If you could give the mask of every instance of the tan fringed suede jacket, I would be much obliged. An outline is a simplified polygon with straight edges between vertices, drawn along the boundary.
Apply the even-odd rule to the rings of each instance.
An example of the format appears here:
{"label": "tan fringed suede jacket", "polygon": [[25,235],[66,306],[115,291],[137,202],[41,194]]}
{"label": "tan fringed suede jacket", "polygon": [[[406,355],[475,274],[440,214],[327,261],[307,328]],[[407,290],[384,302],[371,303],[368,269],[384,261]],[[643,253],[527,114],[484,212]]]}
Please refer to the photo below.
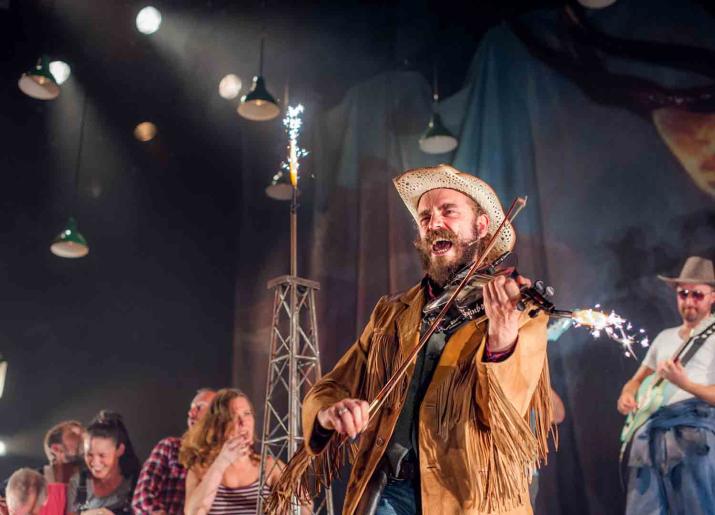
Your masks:
{"label": "tan fringed suede jacket", "polygon": [[[501,363],[486,363],[482,358],[485,346],[486,324],[466,323],[448,340],[420,408],[419,448],[422,512],[428,515],[507,513],[512,514],[531,514],[527,487],[534,467],[546,457],[551,415],[550,387],[546,357],[546,315],[532,319],[524,316],[514,353]],[[418,285],[399,296],[382,298],[377,304],[363,333],[332,370],[311,389],[303,403],[303,429],[306,443],[311,441],[318,411],[344,398],[372,399],[418,342],[424,296],[422,288]],[[352,515],[389,442],[404,401],[414,367],[413,363],[406,376],[383,408],[372,420],[353,448],[354,462],[348,485],[343,514]],[[327,455],[335,456],[335,437],[321,449],[307,449],[318,460]],[[534,430],[530,429],[529,415],[532,408],[535,415]]]}

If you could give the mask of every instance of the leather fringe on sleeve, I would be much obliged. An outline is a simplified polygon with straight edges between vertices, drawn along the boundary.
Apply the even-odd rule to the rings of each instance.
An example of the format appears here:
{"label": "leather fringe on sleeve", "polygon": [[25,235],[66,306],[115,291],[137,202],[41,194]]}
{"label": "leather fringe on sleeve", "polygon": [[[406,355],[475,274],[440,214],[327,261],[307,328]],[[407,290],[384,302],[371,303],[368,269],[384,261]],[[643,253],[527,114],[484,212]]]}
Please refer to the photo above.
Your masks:
{"label": "leather fringe on sleeve", "polygon": [[294,501],[301,505],[309,505],[322,489],[329,487],[332,481],[338,477],[340,469],[347,463],[352,463],[357,449],[356,445],[346,443],[341,445],[342,440],[335,433],[321,454],[312,457],[303,446],[299,449],[289,461],[280,478],[272,487],[271,493],[265,504],[265,513],[276,514],[291,514]]}
{"label": "leather fringe on sleeve", "polygon": [[[292,499],[304,505],[310,502],[325,488],[329,487],[344,465],[353,463],[358,449],[357,445],[348,443],[337,434],[333,434],[328,443],[319,455],[310,456],[303,445],[289,461],[280,478],[273,487],[266,504],[266,512],[279,514],[290,513]],[[367,371],[362,398],[373,399],[399,366],[401,362],[398,345],[393,334],[375,334],[368,356]],[[400,395],[404,396],[407,383],[406,377],[388,398],[387,403],[394,403]]]}
{"label": "leather fringe on sleeve", "polygon": [[528,485],[535,469],[547,459],[549,433],[556,434],[552,424],[552,403],[548,364],[545,363],[525,418],[520,416],[502,390],[491,369],[487,369],[489,420],[489,427],[477,432],[477,437],[467,459],[476,457],[476,468],[480,473],[474,475],[479,483],[476,489],[480,494],[478,501],[478,510],[487,513],[507,511],[529,502],[528,495]]}

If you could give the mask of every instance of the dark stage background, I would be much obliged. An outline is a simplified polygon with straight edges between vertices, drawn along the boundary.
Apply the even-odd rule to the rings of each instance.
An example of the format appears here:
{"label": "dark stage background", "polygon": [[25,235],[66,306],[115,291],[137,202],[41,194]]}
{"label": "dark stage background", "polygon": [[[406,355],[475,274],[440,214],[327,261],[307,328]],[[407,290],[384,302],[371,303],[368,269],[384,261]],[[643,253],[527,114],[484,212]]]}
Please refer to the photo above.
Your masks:
{"label": "dark stage background", "polygon": [[[142,459],[159,438],[183,431],[187,403],[196,387],[234,385],[247,391],[262,413],[273,298],[265,282],[288,271],[288,205],[265,198],[263,190],[284,156],[286,140],[279,120],[257,124],[237,117],[234,103],[219,98],[216,84],[225,73],[239,73],[246,88],[257,67],[258,39],[263,24],[267,35],[265,75],[272,93],[281,98],[288,82],[291,102],[306,105],[303,145],[309,149],[300,214],[300,273],[321,283],[318,312],[323,366],[329,368],[352,342],[379,296],[409,287],[419,279],[411,219],[391,185],[391,178],[407,168],[447,162],[485,178],[507,204],[514,195],[529,194],[529,205],[517,224],[521,271],[554,284],[562,307],[589,307],[598,302],[629,317],[652,334],[679,321],[670,295],[654,274],[677,272],[687,254],[715,257],[715,216],[712,193],[699,189],[653,127],[653,108],[638,102],[644,82],[620,80],[624,74],[671,87],[705,86],[714,82],[705,65],[696,73],[618,53],[581,53],[577,65],[545,60],[540,41],[563,53],[577,50],[561,2],[485,2],[466,5],[431,2],[272,4],[239,5],[229,1],[155,3],[165,16],[161,30],[148,38],[137,33],[132,21],[142,3],[36,0],[0,7],[0,168],[2,172],[0,262],[2,278],[0,350],[11,366],[0,406],[0,438],[8,444],[8,456],[0,457],[0,476],[23,464],[41,464],[41,435],[55,421],[71,417],[87,422],[101,407],[122,411]],[[561,428],[560,448],[542,474],[538,513],[622,513],[623,497],[618,481],[617,454],[621,418],[614,409],[620,387],[638,366],[615,345],[574,329],[549,348],[554,386],[566,403],[567,417]],[[704,3],[622,0],[608,8],[579,13],[595,30],[613,37],[715,48],[715,19]],[[74,70],[59,99],[46,104],[21,95],[16,80],[43,50],[69,62]],[[454,155],[428,156],[416,143],[430,116],[430,82],[433,59],[439,62],[442,117],[461,142]],[[92,248],[89,257],[74,261],[51,256],[47,245],[73,212]],[[133,126],[147,118],[159,125],[159,137],[145,145],[132,138]],[[73,185],[83,99],[87,104],[78,197]]]}

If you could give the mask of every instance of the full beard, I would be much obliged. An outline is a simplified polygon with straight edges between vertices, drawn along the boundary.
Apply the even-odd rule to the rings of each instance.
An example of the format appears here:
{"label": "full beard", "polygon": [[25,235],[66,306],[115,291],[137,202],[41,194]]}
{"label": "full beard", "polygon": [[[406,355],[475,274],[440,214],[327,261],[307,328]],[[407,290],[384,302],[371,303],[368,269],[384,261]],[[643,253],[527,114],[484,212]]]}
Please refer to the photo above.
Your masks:
{"label": "full beard", "polygon": [[[423,269],[432,282],[437,286],[444,287],[456,273],[468,264],[472,262],[482,249],[484,245],[481,239],[477,242],[460,240],[458,236],[445,227],[434,230],[430,230],[426,233],[424,238],[417,238],[414,243],[420,257]],[[433,245],[440,240],[445,240],[451,243],[452,248],[456,251],[453,257],[432,255]],[[472,234],[477,234],[476,227]]]}
{"label": "full beard", "polygon": [[687,308],[683,307],[680,311],[682,319],[689,324],[694,325],[704,318],[705,318],[705,315],[701,313],[695,308]]}

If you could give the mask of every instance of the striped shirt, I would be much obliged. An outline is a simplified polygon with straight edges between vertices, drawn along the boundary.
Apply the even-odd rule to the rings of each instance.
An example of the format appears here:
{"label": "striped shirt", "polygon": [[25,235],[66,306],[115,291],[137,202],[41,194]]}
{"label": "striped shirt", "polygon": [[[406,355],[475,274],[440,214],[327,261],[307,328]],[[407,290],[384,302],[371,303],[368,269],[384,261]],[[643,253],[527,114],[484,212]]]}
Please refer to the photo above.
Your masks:
{"label": "striped shirt", "polygon": [[[223,485],[219,485],[216,495],[209,511],[209,515],[255,515],[257,511],[259,489],[258,480],[252,484],[244,487],[230,488]],[[264,498],[269,495],[270,489],[268,485],[264,485],[263,490],[263,494]]]}

